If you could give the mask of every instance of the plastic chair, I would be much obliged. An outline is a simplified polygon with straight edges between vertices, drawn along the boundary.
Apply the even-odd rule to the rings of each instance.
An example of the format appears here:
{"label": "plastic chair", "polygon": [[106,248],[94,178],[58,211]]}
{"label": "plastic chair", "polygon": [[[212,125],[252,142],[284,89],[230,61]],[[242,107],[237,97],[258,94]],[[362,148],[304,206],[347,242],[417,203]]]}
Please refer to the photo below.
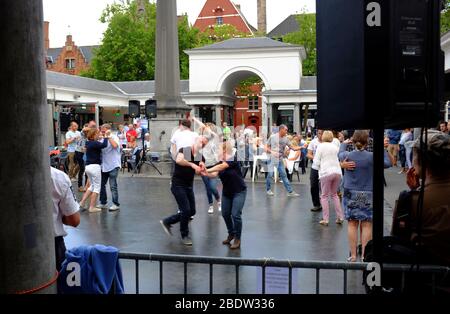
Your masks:
{"label": "plastic chair", "polygon": [[300,182],[300,175],[299,173],[300,161],[295,161],[294,163],[293,170],[293,174],[296,174],[299,182]]}

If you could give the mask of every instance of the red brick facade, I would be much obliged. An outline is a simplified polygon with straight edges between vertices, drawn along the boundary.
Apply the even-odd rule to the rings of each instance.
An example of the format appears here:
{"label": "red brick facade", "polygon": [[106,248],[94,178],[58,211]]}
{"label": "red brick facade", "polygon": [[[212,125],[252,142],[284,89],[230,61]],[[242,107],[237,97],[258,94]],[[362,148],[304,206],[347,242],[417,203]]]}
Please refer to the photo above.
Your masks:
{"label": "red brick facade", "polygon": [[261,89],[262,89],[260,85],[254,85],[250,87],[250,93],[246,95],[241,95],[237,94],[238,99],[235,103],[234,112],[234,123],[235,127],[244,124],[246,127],[253,126],[258,130],[262,123],[262,108]]}
{"label": "red brick facade", "polygon": [[61,50],[57,58],[53,60],[53,63],[47,63],[47,69],[53,71],[67,74],[78,75],[83,71],[89,69],[89,64],[82,52],[78,47],[72,39],[72,35],[68,35],[66,41],[65,46],[61,48]]}
{"label": "red brick facade", "polygon": [[212,27],[216,25],[225,24],[233,25],[241,32],[248,34],[254,34],[243,16],[239,13],[238,7],[229,0],[207,0],[196,21],[194,25],[198,29],[203,32]]}
{"label": "red brick facade", "polygon": [[[245,17],[241,15],[238,4],[237,6],[229,0],[207,0],[194,25],[196,27],[202,31],[207,31],[210,27],[218,24],[218,18],[222,18],[223,24],[229,24],[235,26],[239,31],[253,35],[251,27],[246,21]],[[235,103],[232,114],[234,127],[244,124],[246,127],[253,126],[258,130],[262,123],[262,104],[261,97],[262,89],[260,85],[255,85],[250,88],[250,95],[241,95],[237,92],[238,99]],[[224,119],[224,115],[222,112],[222,122]],[[250,102],[252,102],[252,106],[250,108]],[[255,103],[255,102],[257,102],[257,108]]]}

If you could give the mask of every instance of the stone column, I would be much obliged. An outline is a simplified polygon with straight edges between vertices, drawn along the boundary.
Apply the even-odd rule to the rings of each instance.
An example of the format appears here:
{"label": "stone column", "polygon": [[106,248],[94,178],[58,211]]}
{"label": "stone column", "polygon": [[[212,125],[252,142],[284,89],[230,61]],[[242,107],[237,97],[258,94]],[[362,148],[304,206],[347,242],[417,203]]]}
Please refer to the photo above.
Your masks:
{"label": "stone column", "polygon": [[[11,293],[33,289],[50,282],[56,272],[55,261],[54,230],[52,218],[52,204],[50,198],[50,171],[48,149],[48,110],[46,88],[42,0],[27,1],[23,0],[1,0],[0,5],[0,46],[2,50],[0,61],[0,102],[2,106],[2,118],[7,123],[2,132],[3,161],[0,165],[0,294]],[[55,293],[57,285],[53,284],[39,293]]]}
{"label": "stone column", "polygon": [[268,137],[270,136],[272,131],[273,117],[273,106],[271,103],[267,103],[267,122],[267,133],[266,133]]}
{"label": "stone column", "polygon": [[95,105],[95,121],[98,127],[100,127],[99,123],[100,115],[99,106],[97,102]]}
{"label": "stone column", "polygon": [[219,105],[215,106],[215,108],[216,126],[221,127],[222,125],[222,109],[221,111],[222,106],[220,105]]}
{"label": "stone column", "polygon": [[293,121],[294,119],[294,132],[298,133],[296,134],[301,134],[300,114],[300,107],[301,107],[300,103],[295,103],[294,106]]}
{"label": "stone column", "polygon": [[157,110],[158,118],[150,121],[150,128],[154,141],[154,149],[162,153],[163,156],[168,157],[167,150],[169,146],[170,136],[172,132],[178,125],[179,120],[185,118],[187,113],[191,110],[184,102],[181,97],[180,88],[179,54],[178,41],[178,25],[176,4],[176,0],[157,0],[157,22],[156,45],[155,99],[157,100]]}

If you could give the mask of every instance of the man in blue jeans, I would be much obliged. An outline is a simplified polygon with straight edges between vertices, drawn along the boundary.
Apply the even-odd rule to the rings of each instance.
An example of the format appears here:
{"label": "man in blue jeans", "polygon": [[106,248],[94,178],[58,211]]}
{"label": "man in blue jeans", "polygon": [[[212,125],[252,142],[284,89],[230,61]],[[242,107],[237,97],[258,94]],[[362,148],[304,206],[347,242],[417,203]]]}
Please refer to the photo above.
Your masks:
{"label": "man in blue jeans", "polygon": [[275,195],[271,189],[271,185],[274,171],[274,167],[277,167],[278,172],[288,193],[288,197],[297,197],[300,195],[293,191],[293,190],[287,176],[283,162],[283,160],[285,153],[286,147],[288,147],[292,150],[297,151],[301,150],[301,147],[294,148],[291,146],[287,137],[288,129],[286,125],[280,125],[278,129],[278,133],[271,135],[266,145],[265,150],[269,157],[268,168],[268,175],[266,179],[266,187],[267,195],[271,196]]}
{"label": "man in blue jeans", "polygon": [[[112,141],[108,141],[108,146],[102,150],[102,176],[101,180],[100,203],[97,207],[103,209],[108,208],[107,204],[107,200],[106,185],[109,181],[113,203],[111,207],[109,207],[109,211],[116,211],[120,209],[119,196],[118,194],[117,179],[121,165],[121,161],[120,142],[119,138],[115,135],[111,135]],[[107,124],[103,124],[101,128],[102,133],[105,134],[106,132],[111,130],[111,125]]]}
{"label": "man in blue jeans", "polygon": [[205,136],[201,136],[196,139],[194,144],[191,146],[180,148],[175,158],[176,163],[172,178],[171,191],[174,196],[178,206],[178,212],[160,221],[161,224],[164,230],[168,235],[172,235],[171,228],[173,224],[180,223],[181,242],[187,246],[192,246],[192,240],[189,234],[189,221],[196,213],[196,209],[195,198],[193,188],[193,182],[195,174],[200,174],[205,160],[200,151],[207,143],[208,141]]}

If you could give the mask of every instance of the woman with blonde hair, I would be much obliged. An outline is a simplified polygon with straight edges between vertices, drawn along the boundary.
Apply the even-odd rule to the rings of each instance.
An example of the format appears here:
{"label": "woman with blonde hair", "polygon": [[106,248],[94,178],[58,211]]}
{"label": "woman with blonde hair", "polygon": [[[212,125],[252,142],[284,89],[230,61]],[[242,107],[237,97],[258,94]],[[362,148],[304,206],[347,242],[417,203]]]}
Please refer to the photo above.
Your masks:
{"label": "woman with blonde hair", "polygon": [[222,144],[221,151],[219,154],[219,159],[221,163],[209,169],[203,168],[202,173],[203,176],[214,177],[218,176],[221,180],[223,185],[222,198],[222,215],[228,230],[228,236],[222,243],[225,245],[230,245],[230,249],[239,249],[241,244],[242,222],[242,218],[241,217],[246,198],[247,188],[242,175],[239,162],[238,162],[233,143],[229,141]]}
{"label": "woman with blonde hair", "polygon": [[322,194],[320,200],[323,211],[323,218],[320,222],[321,225],[328,226],[329,222],[329,198],[333,202],[337,217],[336,223],[341,225],[344,220],[343,210],[337,193],[341,182],[342,173],[338,157],[339,149],[333,142],[334,137],[332,131],[324,131],[322,135],[322,142],[318,147],[314,156],[314,162],[318,167]]}
{"label": "woman with blonde hair", "polygon": [[[289,149],[289,153],[286,159],[285,160],[286,172],[289,180],[292,181],[292,177],[294,169],[295,163],[298,162],[297,166],[299,166],[299,162],[301,157],[301,152],[302,151],[298,150]],[[299,144],[296,138],[297,137],[292,137],[291,140],[291,147],[294,148],[298,148]]]}

